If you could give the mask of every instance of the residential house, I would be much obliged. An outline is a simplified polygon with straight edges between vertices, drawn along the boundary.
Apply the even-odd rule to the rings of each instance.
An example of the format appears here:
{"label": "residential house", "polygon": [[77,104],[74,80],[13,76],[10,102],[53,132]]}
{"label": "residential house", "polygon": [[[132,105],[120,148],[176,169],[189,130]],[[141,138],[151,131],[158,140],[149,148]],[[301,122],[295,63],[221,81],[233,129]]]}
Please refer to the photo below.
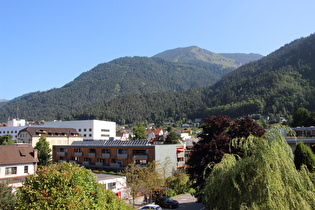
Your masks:
{"label": "residential house", "polygon": [[1,126],[0,129],[0,136],[6,135],[8,134],[12,136],[12,140],[16,140],[18,136],[19,131],[27,127],[26,124],[25,119],[13,119],[8,121],[6,125],[7,126]]}
{"label": "residential house", "polygon": [[0,145],[0,181],[8,181],[9,185],[14,187],[18,187],[22,186],[22,183],[27,175],[31,174],[35,174],[37,167],[37,163],[38,161],[37,156],[37,152],[31,145],[21,144],[15,144],[13,145]]}
{"label": "residential house", "polygon": [[52,145],[70,145],[72,142],[77,141],[83,141],[83,139],[81,135],[73,128],[65,128],[43,127],[36,127],[30,126],[21,130],[18,134],[17,143],[23,143],[30,144],[34,147],[35,147],[37,142],[38,142],[41,135],[45,135],[46,139],[50,144],[50,145],[52,149]]}

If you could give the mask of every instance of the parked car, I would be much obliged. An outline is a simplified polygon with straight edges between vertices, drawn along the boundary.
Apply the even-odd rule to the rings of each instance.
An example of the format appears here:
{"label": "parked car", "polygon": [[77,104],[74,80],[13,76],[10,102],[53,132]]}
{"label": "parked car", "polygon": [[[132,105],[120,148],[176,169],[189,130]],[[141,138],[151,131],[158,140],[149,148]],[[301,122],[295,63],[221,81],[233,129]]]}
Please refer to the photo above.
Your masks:
{"label": "parked car", "polygon": [[149,204],[149,205],[144,206],[139,209],[141,210],[162,210],[162,208],[158,205]]}
{"label": "parked car", "polygon": [[167,197],[160,197],[156,199],[155,204],[157,204],[161,206],[161,207],[170,208],[177,208],[179,205],[178,201],[172,199]]}

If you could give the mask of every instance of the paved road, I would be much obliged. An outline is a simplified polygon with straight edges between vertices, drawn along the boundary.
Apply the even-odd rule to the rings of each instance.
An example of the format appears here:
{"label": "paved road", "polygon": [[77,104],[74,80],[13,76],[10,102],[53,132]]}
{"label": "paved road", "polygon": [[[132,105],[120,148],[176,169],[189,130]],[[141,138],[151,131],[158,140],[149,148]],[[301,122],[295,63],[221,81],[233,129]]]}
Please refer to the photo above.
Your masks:
{"label": "paved road", "polygon": [[[179,207],[176,209],[183,210],[206,210],[206,208],[200,203],[196,203],[197,199],[189,194],[190,193],[179,195],[171,198],[179,202]],[[141,208],[139,207],[144,206],[143,202],[142,204],[143,198],[139,198],[136,203],[138,204],[134,206],[137,208]],[[168,208],[163,208],[163,210],[168,210]]]}
{"label": "paved road", "polygon": [[[200,203],[195,202],[198,200],[196,198],[192,196],[189,193],[187,194],[180,195],[173,197],[173,199],[178,201],[179,203],[179,207],[176,209],[187,210],[206,210],[206,208]],[[165,209],[164,207],[163,209]]]}

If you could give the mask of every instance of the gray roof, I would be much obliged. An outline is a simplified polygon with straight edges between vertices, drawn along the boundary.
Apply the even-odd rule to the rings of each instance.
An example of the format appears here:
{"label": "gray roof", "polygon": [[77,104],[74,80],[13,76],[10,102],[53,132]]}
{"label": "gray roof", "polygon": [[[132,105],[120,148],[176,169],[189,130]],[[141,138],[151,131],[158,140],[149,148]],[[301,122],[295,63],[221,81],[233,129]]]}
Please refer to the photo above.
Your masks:
{"label": "gray roof", "polygon": [[93,141],[75,141],[70,145],[75,146],[112,146],[133,146],[148,145],[149,140],[132,140],[128,141],[114,140],[95,140]]}

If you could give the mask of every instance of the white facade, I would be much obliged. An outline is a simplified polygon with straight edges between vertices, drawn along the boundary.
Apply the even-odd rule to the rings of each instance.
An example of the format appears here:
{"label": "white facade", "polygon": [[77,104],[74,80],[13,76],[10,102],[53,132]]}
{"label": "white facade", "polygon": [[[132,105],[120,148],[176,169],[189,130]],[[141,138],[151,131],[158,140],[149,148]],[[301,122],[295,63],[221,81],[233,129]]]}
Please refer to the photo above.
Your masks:
{"label": "white facade", "polygon": [[116,137],[116,124],[115,122],[96,120],[83,120],[79,121],[55,121],[45,122],[43,126],[48,127],[70,128],[72,128],[76,129],[78,133],[82,135],[84,141],[85,140],[104,140],[115,139]]}
{"label": "white facade", "polygon": [[104,185],[104,187],[108,190],[112,190],[119,198],[124,199],[128,197],[129,196],[126,183],[126,177],[124,176],[113,175],[107,174],[95,174],[96,177],[98,181],[98,183]]}
{"label": "white facade", "polygon": [[17,177],[26,176],[30,174],[35,174],[35,167],[34,163],[22,163],[24,164],[20,164],[2,165],[0,167],[0,179],[5,178],[12,178]]}
{"label": "white facade", "polygon": [[11,119],[13,120],[8,120],[7,123],[8,126],[6,126],[0,127],[0,136],[6,135],[9,134],[12,136],[12,140],[16,140],[18,138],[18,134],[20,130],[25,129],[23,128],[28,127],[24,125],[26,124],[25,119]]}

